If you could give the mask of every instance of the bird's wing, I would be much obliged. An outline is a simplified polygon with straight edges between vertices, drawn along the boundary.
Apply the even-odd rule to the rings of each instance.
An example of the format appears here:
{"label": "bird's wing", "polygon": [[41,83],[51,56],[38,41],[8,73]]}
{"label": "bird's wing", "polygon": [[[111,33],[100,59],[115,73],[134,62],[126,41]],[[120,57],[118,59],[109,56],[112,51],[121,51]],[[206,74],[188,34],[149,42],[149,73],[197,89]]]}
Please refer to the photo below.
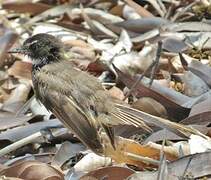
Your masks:
{"label": "bird's wing", "polygon": [[55,68],[51,71],[47,69],[42,70],[35,73],[34,89],[36,97],[43,103],[45,107],[53,113],[57,118],[63,122],[65,126],[69,129],[85,144],[94,151],[98,153],[102,153],[103,149],[98,131],[98,124],[93,122],[71,95],[72,88],[71,86],[71,82],[67,82],[63,80],[63,79],[59,77],[60,69],[55,70]]}
{"label": "bird's wing", "polygon": [[85,144],[91,149],[97,153],[102,153],[103,149],[100,137],[98,133],[98,129],[95,125],[89,121],[89,117],[83,112],[77,104],[75,104],[74,100],[67,96],[59,93],[60,92],[52,90],[48,90],[44,92],[44,104],[47,108],[49,110],[60,120],[64,123],[65,126],[69,129]]}

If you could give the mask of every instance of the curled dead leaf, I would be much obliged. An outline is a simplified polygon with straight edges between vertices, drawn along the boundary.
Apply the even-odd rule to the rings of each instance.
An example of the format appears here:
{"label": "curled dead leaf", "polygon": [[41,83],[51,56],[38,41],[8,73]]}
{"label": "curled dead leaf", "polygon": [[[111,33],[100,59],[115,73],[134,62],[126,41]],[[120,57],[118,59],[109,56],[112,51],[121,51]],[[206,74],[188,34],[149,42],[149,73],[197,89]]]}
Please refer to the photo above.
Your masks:
{"label": "curled dead leaf", "polygon": [[148,113],[153,115],[165,118],[167,118],[167,112],[164,106],[160,103],[153,99],[149,97],[143,97],[139,99],[131,105],[132,107],[137,109]]}
{"label": "curled dead leaf", "polygon": [[14,76],[18,78],[22,78],[26,79],[31,80],[31,72],[32,64],[28,62],[20,61],[15,61],[15,62],[8,70],[8,74]]}
{"label": "curled dead leaf", "polygon": [[63,174],[58,170],[51,166],[47,164],[36,161],[27,161],[19,163],[18,163],[12,166],[2,170],[0,173],[1,176],[16,177],[30,180],[39,180],[43,179],[43,180],[47,179],[58,180],[63,180],[64,178]]}
{"label": "curled dead leaf", "polygon": [[103,179],[116,180],[120,180],[125,179],[129,176],[135,172],[131,169],[125,167],[121,167],[113,166],[112,167],[108,167],[102,168],[92,171],[88,173],[79,179],[82,180],[86,180],[90,178]]}

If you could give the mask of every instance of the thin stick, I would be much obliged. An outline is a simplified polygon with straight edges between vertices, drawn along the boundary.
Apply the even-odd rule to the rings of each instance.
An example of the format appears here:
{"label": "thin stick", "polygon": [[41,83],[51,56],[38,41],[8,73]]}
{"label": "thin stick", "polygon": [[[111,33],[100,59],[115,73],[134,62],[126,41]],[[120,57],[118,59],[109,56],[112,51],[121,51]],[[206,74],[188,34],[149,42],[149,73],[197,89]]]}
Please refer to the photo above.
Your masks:
{"label": "thin stick", "polygon": [[182,176],[182,178],[184,178],[188,169],[193,158],[193,156],[190,156],[189,160],[188,161]]}
{"label": "thin stick", "polygon": [[33,134],[14,143],[10,145],[9,145],[4,148],[0,150],[0,157],[1,157],[19,148],[32,142],[34,142],[35,139],[42,137],[42,134],[39,132],[37,132]]}
{"label": "thin stick", "polygon": [[175,14],[171,20],[174,22],[175,21],[186,12],[192,7],[199,2],[196,1],[191,3],[190,4],[182,9],[182,10]]}
{"label": "thin stick", "polygon": [[156,55],[156,58],[149,66],[141,75],[136,81],[130,89],[129,91],[125,96],[123,100],[123,101],[127,99],[135,89],[137,86],[148,72],[156,65],[157,62],[158,64],[162,48],[162,42],[158,42],[158,47]]}
{"label": "thin stick", "polygon": [[135,160],[142,161],[145,163],[152,164],[158,166],[160,162],[157,160],[151,158],[138,155],[132,153],[126,152],[125,155]]}
{"label": "thin stick", "polygon": [[161,55],[162,47],[162,43],[160,40],[158,43],[158,49],[157,49],[155,61],[154,60],[155,63],[152,69],[152,70],[150,77],[150,81],[149,86],[150,88],[152,84],[154,79],[155,74],[158,68],[159,60]]}

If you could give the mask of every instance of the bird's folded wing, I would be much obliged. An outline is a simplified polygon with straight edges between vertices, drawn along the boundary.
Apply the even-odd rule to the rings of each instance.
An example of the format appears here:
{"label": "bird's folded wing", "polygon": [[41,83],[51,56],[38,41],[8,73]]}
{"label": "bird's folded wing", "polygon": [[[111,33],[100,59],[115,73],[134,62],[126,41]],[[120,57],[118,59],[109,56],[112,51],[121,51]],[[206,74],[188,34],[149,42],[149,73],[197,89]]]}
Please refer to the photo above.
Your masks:
{"label": "bird's folded wing", "polygon": [[45,104],[48,104],[47,107],[57,118],[63,122],[65,126],[69,129],[85,144],[92,150],[98,152],[96,153],[101,153],[103,150],[100,140],[97,127],[91,123],[85,113],[81,110],[79,106],[77,106],[71,98],[72,97],[65,96],[67,95],[60,94],[57,92],[52,90],[50,91],[46,91],[44,98]]}

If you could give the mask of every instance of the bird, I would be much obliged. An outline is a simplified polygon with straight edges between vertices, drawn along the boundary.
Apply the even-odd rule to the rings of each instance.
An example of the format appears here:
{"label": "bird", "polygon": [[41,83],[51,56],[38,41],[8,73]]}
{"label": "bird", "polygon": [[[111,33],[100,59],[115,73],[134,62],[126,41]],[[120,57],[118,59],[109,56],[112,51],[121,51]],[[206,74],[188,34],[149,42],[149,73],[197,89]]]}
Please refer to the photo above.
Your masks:
{"label": "bird", "polygon": [[40,102],[50,111],[72,132],[89,148],[94,152],[98,154],[103,154],[105,147],[104,141],[101,135],[102,131],[106,136],[115,151],[115,136],[113,127],[117,125],[131,125],[142,128],[147,131],[151,131],[151,128],[142,120],[144,119],[137,114],[138,110],[134,109],[123,103],[115,100],[108,93],[96,77],[84,71],[82,71],[69,59],[65,55],[65,49],[64,45],[60,39],[52,35],[45,33],[40,33],[30,37],[24,41],[21,47],[10,51],[10,53],[19,53],[28,56],[32,62],[32,80],[35,97]]}

